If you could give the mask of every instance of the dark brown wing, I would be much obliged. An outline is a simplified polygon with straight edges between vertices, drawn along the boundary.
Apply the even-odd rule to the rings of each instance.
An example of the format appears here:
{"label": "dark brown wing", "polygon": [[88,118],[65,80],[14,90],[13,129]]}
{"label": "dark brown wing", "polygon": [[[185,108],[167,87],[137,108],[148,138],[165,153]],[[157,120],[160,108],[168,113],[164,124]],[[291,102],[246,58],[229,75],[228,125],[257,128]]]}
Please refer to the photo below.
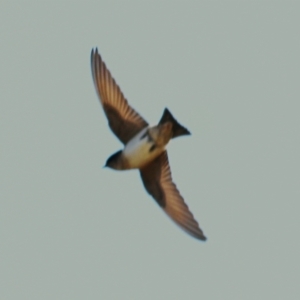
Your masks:
{"label": "dark brown wing", "polygon": [[172,181],[171,173],[168,161],[167,151],[165,151],[152,162],[142,169],[140,171],[142,180],[147,191],[158,203],[169,216],[176,223],[189,234],[198,239],[203,240],[207,240],[194,217],[185,203],[176,186]]}
{"label": "dark brown wing", "polygon": [[140,131],[148,125],[148,124],[134,109],[130,107],[127,101],[123,95],[119,87],[111,75],[96,48],[91,51],[91,68],[95,87],[108,120],[110,128],[123,144],[125,144]]}

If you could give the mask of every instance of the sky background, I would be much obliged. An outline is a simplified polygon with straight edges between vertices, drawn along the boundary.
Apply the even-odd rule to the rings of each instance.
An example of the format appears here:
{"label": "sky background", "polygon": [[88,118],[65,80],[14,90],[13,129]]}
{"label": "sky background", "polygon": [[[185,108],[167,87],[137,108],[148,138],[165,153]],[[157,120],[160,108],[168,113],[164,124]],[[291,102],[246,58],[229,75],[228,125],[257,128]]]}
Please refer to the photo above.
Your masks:
{"label": "sky background", "polygon": [[[300,299],[300,243],[299,239],[300,219],[300,158],[300,117],[299,2],[157,1],[100,1],[1,1],[0,8],[0,158],[0,298],[5,300],[96,299],[208,299],[212,300],[285,299]],[[170,143],[168,149],[173,178],[208,239],[205,243],[189,237],[169,220],[144,190],[137,171],[117,172],[102,168],[108,156],[122,147],[111,133],[95,92],[90,71],[90,50],[96,46],[130,104],[152,124],[158,122],[165,107],[169,108],[176,118],[192,132],[192,136],[179,138]]]}

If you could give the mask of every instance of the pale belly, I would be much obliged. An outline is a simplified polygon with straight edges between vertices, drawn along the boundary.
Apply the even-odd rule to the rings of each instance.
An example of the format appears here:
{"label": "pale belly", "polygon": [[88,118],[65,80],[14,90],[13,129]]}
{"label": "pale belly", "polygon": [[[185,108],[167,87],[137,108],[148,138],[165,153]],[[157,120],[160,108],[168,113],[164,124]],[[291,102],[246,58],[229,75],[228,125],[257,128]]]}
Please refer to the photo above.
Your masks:
{"label": "pale belly", "polygon": [[123,151],[124,158],[126,159],[126,164],[128,164],[128,168],[132,169],[136,168],[140,168],[144,166],[153,160],[163,152],[165,147],[160,148],[156,147],[151,150],[154,144],[153,141],[149,141],[147,136],[143,137],[147,130],[147,128],[145,128],[132,139],[126,146]]}

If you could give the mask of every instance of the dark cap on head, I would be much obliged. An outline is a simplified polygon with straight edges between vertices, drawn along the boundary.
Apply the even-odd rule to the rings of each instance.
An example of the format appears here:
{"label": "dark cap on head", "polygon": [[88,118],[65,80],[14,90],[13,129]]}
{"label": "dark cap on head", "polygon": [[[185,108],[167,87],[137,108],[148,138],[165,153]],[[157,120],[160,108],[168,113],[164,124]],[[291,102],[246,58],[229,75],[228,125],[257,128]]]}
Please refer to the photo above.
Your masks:
{"label": "dark cap on head", "polygon": [[122,150],[120,150],[110,156],[107,160],[105,166],[116,170],[121,170],[122,168]]}

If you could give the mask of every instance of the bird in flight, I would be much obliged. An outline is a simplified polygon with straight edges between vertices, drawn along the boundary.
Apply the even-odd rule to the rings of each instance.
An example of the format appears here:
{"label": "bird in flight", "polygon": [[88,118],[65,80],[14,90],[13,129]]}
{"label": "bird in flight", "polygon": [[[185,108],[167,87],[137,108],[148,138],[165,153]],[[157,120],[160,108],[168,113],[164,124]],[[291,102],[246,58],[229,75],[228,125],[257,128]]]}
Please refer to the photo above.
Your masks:
{"label": "bird in flight", "polygon": [[189,234],[197,239],[206,240],[202,230],[185,203],[176,186],[173,182],[166,149],[166,146],[171,139],[184,135],[190,135],[190,132],[175,119],[166,107],[159,122],[156,126],[150,126],[128,103],[121,90],[107,68],[97,49],[91,51],[91,65],[92,75],[96,91],[108,120],[108,123],[112,131],[125,147],[111,155],[107,160],[105,166],[117,170],[139,169],[142,181],[147,192],[156,200],[158,204],[173,221]]}

